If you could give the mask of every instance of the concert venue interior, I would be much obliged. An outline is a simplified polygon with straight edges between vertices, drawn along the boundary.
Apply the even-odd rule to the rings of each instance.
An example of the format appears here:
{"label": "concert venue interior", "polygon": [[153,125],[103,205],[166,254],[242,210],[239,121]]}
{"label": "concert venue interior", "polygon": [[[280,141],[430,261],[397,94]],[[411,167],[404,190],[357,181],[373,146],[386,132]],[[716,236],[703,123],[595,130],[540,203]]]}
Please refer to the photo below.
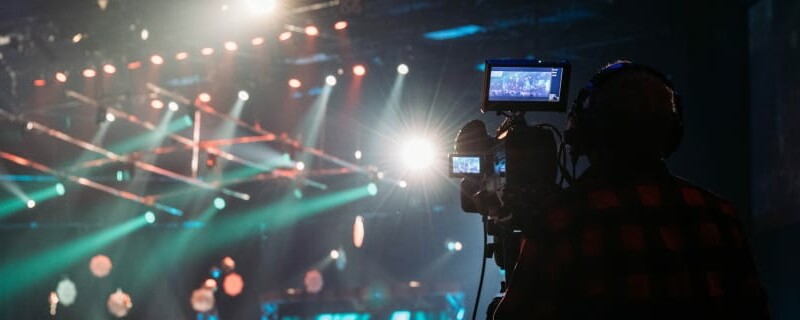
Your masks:
{"label": "concert venue interior", "polygon": [[[572,65],[570,100],[598,68],[619,58],[652,65],[673,80],[684,101],[685,139],[668,163],[671,171],[731,200],[743,214],[775,320],[800,318],[800,260],[794,250],[800,240],[800,121],[800,3],[790,0],[635,1],[631,0],[170,0],[5,0],[0,7],[0,319],[462,319],[472,317],[481,269],[483,234],[480,216],[461,211],[458,180],[448,177],[446,161],[458,129],[472,119],[485,120],[492,134],[504,117],[479,111],[485,58],[568,60]],[[477,317],[499,291],[503,273],[488,259]],[[565,113],[529,112],[526,119],[564,127]]]}

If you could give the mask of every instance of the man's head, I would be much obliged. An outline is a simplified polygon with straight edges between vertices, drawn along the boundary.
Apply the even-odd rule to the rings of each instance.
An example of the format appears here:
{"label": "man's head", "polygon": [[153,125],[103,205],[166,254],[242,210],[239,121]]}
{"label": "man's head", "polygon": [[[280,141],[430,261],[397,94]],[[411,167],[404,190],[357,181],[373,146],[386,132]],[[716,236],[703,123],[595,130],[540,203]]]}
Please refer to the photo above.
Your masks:
{"label": "man's head", "polygon": [[573,150],[573,156],[586,155],[592,160],[605,158],[635,160],[650,160],[668,157],[678,146],[682,133],[682,113],[679,98],[675,93],[671,84],[662,74],[648,67],[625,61],[618,61],[601,69],[580,92],[572,108],[568,121],[568,142]]}

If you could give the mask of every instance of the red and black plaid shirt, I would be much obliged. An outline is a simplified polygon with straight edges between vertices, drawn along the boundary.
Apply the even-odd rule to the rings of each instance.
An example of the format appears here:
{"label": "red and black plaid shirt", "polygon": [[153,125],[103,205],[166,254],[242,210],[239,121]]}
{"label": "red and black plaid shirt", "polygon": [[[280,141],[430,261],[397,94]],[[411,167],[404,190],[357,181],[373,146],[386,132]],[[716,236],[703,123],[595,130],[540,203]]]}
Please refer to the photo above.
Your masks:
{"label": "red and black plaid shirt", "polygon": [[546,202],[538,213],[528,217],[528,228],[510,286],[495,315],[495,319],[678,319],[769,319],[766,299],[745,234],[736,211],[728,202],[670,174],[662,162],[638,169],[629,168],[602,170],[590,168],[575,185]]}

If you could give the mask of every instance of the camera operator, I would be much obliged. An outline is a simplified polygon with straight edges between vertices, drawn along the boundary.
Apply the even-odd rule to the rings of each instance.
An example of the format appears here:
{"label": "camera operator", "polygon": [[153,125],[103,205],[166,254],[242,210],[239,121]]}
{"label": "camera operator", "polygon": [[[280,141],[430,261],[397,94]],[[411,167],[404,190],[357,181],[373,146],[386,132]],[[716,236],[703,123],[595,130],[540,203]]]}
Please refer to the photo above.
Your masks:
{"label": "camera operator", "polygon": [[729,319],[769,319],[766,299],[746,236],[738,215],[729,202],[670,173],[663,160],[678,147],[682,133],[682,105],[667,78],[651,68],[620,60],[601,69],[579,94],[569,115],[565,137],[574,161],[579,156],[587,156],[591,166],[569,188],[547,200],[525,221],[524,238],[511,283],[494,316],[495,319],[655,319],[678,318]]}

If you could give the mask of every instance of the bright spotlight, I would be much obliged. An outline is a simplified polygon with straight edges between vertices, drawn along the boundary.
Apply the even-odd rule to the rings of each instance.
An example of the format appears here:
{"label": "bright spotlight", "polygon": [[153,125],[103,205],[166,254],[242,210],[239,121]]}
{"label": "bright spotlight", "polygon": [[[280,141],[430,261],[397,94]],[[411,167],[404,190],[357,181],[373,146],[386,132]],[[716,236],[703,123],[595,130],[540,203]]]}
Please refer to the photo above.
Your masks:
{"label": "bright spotlight", "polygon": [[82,75],[87,78],[92,78],[96,76],[96,71],[92,69],[85,69],[84,71],[83,69]]}
{"label": "bright spotlight", "polygon": [[248,92],[243,90],[240,90],[238,93],[238,99],[244,101],[245,101],[249,100],[249,96],[250,97]]}
{"label": "bright spotlight", "polygon": [[299,171],[303,171],[305,168],[305,163],[301,161],[299,161],[295,164],[295,168]]}
{"label": "bright spotlight", "polygon": [[247,0],[246,3],[249,12],[254,15],[260,15],[272,12],[275,8],[275,0]]}
{"label": "bright spotlight", "polygon": [[55,74],[55,78],[58,82],[62,82],[63,83],[67,81],[67,74],[63,72],[58,72]]}
{"label": "bright spotlight", "polygon": [[146,222],[150,224],[153,224],[156,220],[155,214],[151,211],[147,211],[144,216]]}
{"label": "bright spotlight", "polygon": [[312,25],[313,26],[308,26],[304,29],[305,33],[309,36],[315,36],[319,35],[319,31],[317,27]]}
{"label": "bright spotlight", "polygon": [[155,64],[156,65],[160,65],[164,63],[164,58],[159,55],[152,55],[150,59],[151,63]]}
{"label": "bright spotlight", "polygon": [[110,64],[105,64],[103,67],[104,72],[108,74],[113,74],[116,72],[116,68],[114,65]]}
{"label": "bright spotlight", "polygon": [[164,103],[161,100],[155,99],[150,102],[150,106],[154,109],[161,109],[164,107]]}
{"label": "bright spotlight", "polygon": [[201,54],[206,56],[210,55],[214,53],[214,48],[208,47],[201,49]]}
{"label": "bright spotlight", "polygon": [[363,65],[359,64],[357,65],[355,65],[352,70],[355,75],[358,76],[362,76],[366,74],[366,69]]}
{"label": "bright spotlight", "polygon": [[356,150],[354,154],[354,158],[358,160],[360,160],[362,157],[362,152],[360,150]]}
{"label": "bright spotlight", "polygon": [[407,188],[408,184],[405,180],[402,180],[398,182],[398,187],[403,188]]}
{"label": "bright spotlight", "polygon": [[226,206],[226,202],[223,198],[219,197],[218,197],[213,200],[213,204],[216,209],[221,210],[225,208]]}
{"label": "bright spotlight", "polygon": [[378,188],[376,184],[374,183],[369,183],[367,186],[367,190],[370,196],[376,196],[378,192]]}
{"label": "bright spotlight", "polygon": [[457,241],[448,241],[447,240],[446,245],[447,250],[451,252],[460,251],[463,249],[463,245],[461,242]]}
{"label": "bright spotlight", "polygon": [[66,192],[66,190],[64,184],[61,183],[57,183],[55,186],[56,193],[60,196],[63,196]]}
{"label": "bright spotlight", "polygon": [[264,38],[262,37],[256,37],[251,40],[251,44],[254,46],[259,46],[263,44],[264,44]]}
{"label": "bright spotlight", "polygon": [[338,259],[340,255],[339,251],[334,249],[335,250],[331,250],[330,255],[331,258],[334,259]]}
{"label": "bright spotlight", "polygon": [[175,58],[177,60],[184,60],[188,58],[188,52],[178,52],[180,53],[176,53]]}
{"label": "bright spotlight", "polygon": [[292,37],[292,33],[289,31],[284,31],[286,32],[282,32],[279,36],[279,40],[281,41],[285,41],[288,40]]}
{"label": "bright spotlight", "polygon": [[402,75],[404,75],[408,73],[409,71],[409,67],[405,64],[399,64],[397,68],[397,72]]}
{"label": "bright spotlight", "polygon": [[336,85],[337,81],[336,77],[332,75],[328,75],[325,79],[326,84],[330,86],[332,86]]}
{"label": "bright spotlight", "polygon": [[203,92],[198,95],[198,99],[202,102],[206,102],[204,103],[210,102],[211,98],[210,94]]}
{"label": "bright spotlight", "polygon": [[32,200],[28,200],[26,204],[28,208],[32,209],[33,208],[36,206],[36,201]]}
{"label": "bright spotlight", "polygon": [[116,120],[116,118],[114,114],[110,113],[106,113],[105,118],[108,122],[112,122]]}
{"label": "bright spotlight", "polygon": [[426,168],[432,164],[434,160],[434,153],[435,153],[433,145],[428,141],[421,139],[414,139],[405,143],[405,144],[402,150],[403,154],[401,155],[406,167],[417,170]]}
{"label": "bright spotlight", "polygon": [[300,80],[296,79],[291,79],[288,81],[288,85],[292,88],[300,88],[302,84]]}
{"label": "bright spotlight", "polygon": [[147,40],[149,37],[149,31],[147,29],[143,29],[140,33],[140,36],[142,40]]}
{"label": "bright spotlight", "polygon": [[[178,111],[179,107],[178,103],[174,101],[172,101],[168,103],[168,109],[172,111]],[[163,106],[163,103],[162,104]]]}
{"label": "bright spotlight", "polygon": [[237,46],[236,42],[230,41],[224,43],[224,48],[229,51],[236,51],[238,48],[238,44]]}
{"label": "bright spotlight", "polygon": [[337,30],[342,30],[346,29],[348,25],[347,21],[339,21],[334,24],[334,29]]}
{"label": "bright spotlight", "polygon": [[77,33],[72,37],[72,41],[73,43],[77,43],[81,41],[83,39],[83,35],[81,33]]}

